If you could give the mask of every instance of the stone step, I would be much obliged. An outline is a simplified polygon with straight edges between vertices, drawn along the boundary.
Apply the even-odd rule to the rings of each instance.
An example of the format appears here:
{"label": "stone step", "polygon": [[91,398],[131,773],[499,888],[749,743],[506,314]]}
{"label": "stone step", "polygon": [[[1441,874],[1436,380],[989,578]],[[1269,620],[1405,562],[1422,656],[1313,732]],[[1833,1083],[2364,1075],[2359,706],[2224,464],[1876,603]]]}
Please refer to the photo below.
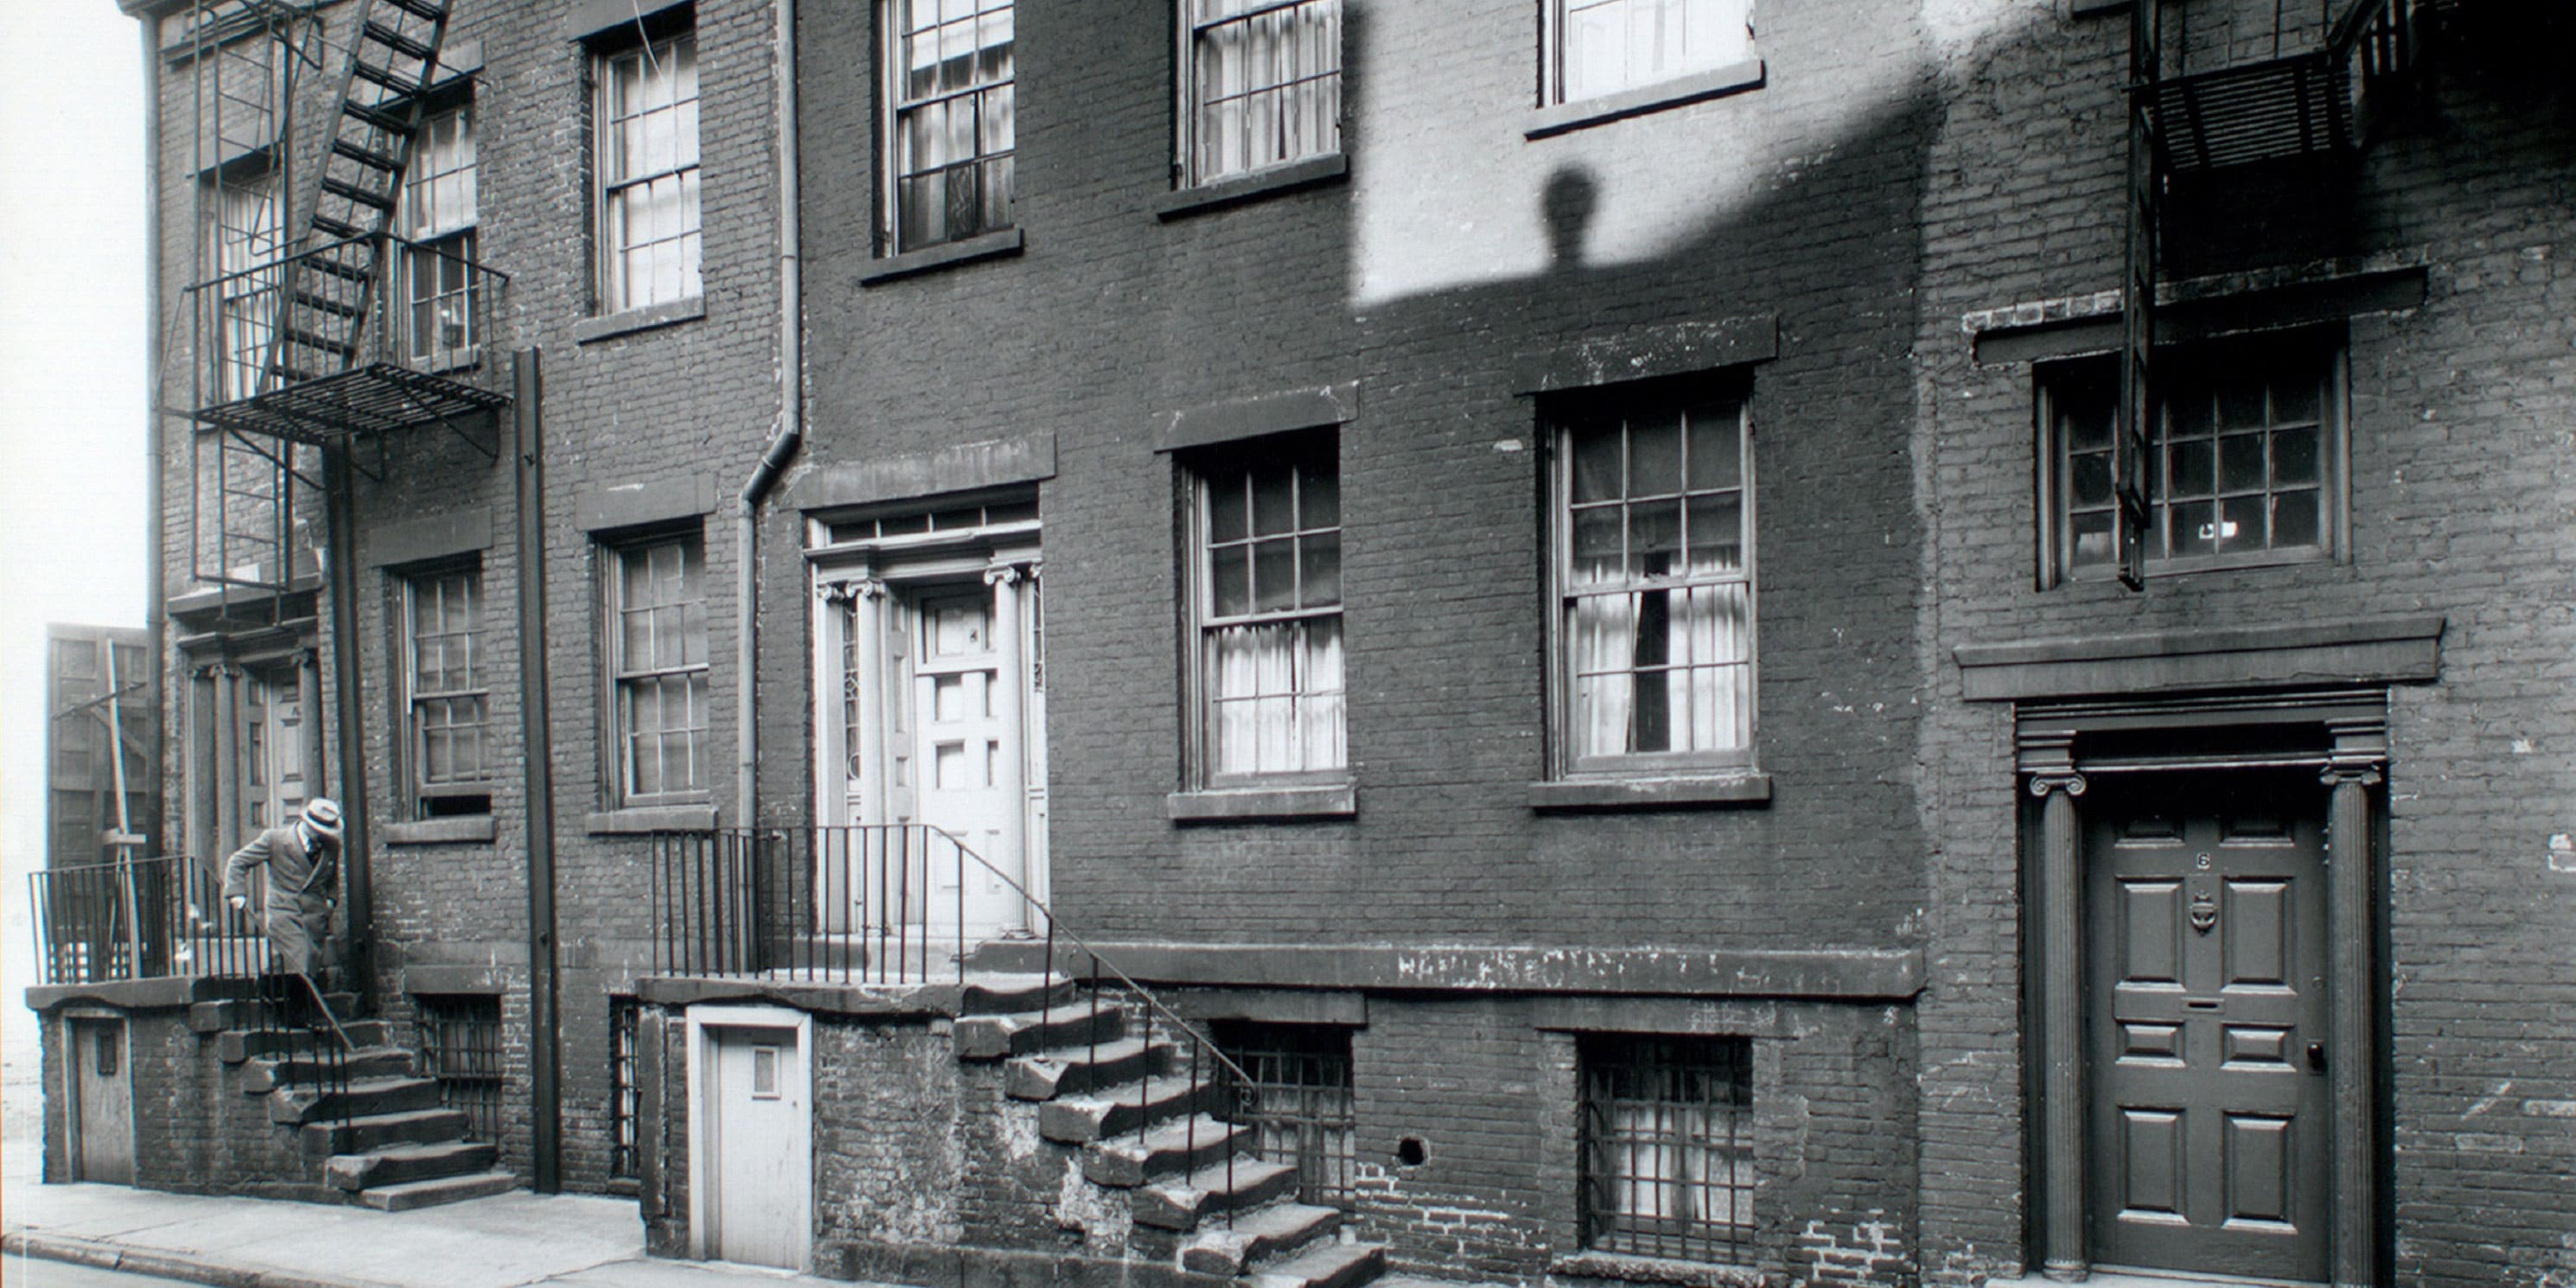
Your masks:
{"label": "stone step", "polygon": [[432,1108],[354,1117],[344,1122],[319,1122],[304,1124],[300,1130],[302,1150],[309,1157],[361,1153],[400,1144],[431,1144],[461,1139],[468,1127],[468,1118],[460,1109]]}
{"label": "stone step", "polygon": [[1186,1233],[1196,1231],[1201,1223],[1227,1212],[1243,1212],[1294,1192],[1298,1177],[1295,1166],[1237,1157],[1230,1167],[1222,1160],[1183,1177],[1170,1178],[1134,1189],[1130,1196],[1133,1220],[1140,1225]]}
{"label": "stone step", "polygon": [[358,1203],[372,1209],[400,1212],[505,1193],[520,1187],[519,1179],[509,1171],[494,1171],[400,1183],[358,1191],[354,1197]]}
{"label": "stone step", "polygon": [[1194,1171],[1220,1161],[1230,1152],[1249,1145],[1254,1133],[1252,1127],[1225,1123],[1203,1114],[1187,1120],[1167,1123],[1140,1138],[1130,1135],[1092,1142],[1082,1148],[1082,1173],[1093,1183],[1112,1188],[1135,1188],[1157,1177]]}
{"label": "stone step", "polygon": [[1089,1046],[1059,1049],[1012,1059],[1005,1068],[1005,1092],[1012,1098],[1027,1101],[1047,1101],[1061,1095],[1081,1094],[1165,1073],[1171,1066],[1174,1050],[1169,1044],[1147,1038],[1125,1037]]}
{"label": "stone step", "polygon": [[1040,1052],[1052,1047],[1086,1046],[1095,1037],[1106,1042],[1123,1036],[1123,1011],[1113,1006],[1090,1007],[1086,999],[1074,998],[1062,1006],[1040,1011],[960,1017],[953,1027],[953,1042],[959,1060],[991,1060]]}
{"label": "stone step", "polygon": [[440,1088],[434,1080],[414,1077],[387,1077],[353,1080],[345,1091],[327,1091],[307,1086],[288,1087],[269,1093],[270,1119],[279,1124],[300,1125],[343,1117],[350,1118],[437,1107],[440,1101]]}
{"label": "stone step", "polygon": [[1295,1203],[1280,1203],[1236,1215],[1231,1222],[1215,1224],[1202,1231],[1181,1248],[1180,1263],[1185,1271],[1228,1276],[1240,1275],[1255,1261],[1275,1259],[1333,1236],[1343,1221],[1338,1209]]}
{"label": "stone step", "polygon": [[355,1191],[490,1171],[498,1158],[496,1145],[458,1140],[429,1144],[405,1144],[388,1146],[363,1153],[334,1155],[325,1164],[325,1180],[340,1190]]}
{"label": "stone step", "polygon": [[[253,1027],[227,1030],[217,1034],[217,1054],[225,1063],[238,1064],[252,1058],[298,1050],[311,1051],[318,1035],[308,1030],[264,1030]],[[345,1022],[342,1028],[351,1042],[361,1047],[392,1045],[391,1027],[383,1021]],[[320,1036],[322,1041],[336,1041],[336,1037]]]}
{"label": "stone step", "polygon": [[[243,1088],[246,1094],[263,1094],[282,1086],[316,1083],[329,1076],[329,1061],[307,1054],[289,1056],[262,1056],[244,1062]],[[373,1047],[351,1052],[346,1056],[344,1078],[353,1079],[406,1075],[414,1073],[414,1056],[409,1050],[391,1047]]]}
{"label": "stone step", "polygon": [[1064,1006],[1075,998],[1078,989],[1070,977],[1052,974],[1021,974],[979,971],[969,975],[960,994],[957,1013],[961,1016],[976,1015],[999,1015],[1035,1011],[1048,1006]]}
{"label": "stone step", "polygon": [[1259,1267],[1237,1281],[1238,1288],[1353,1288],[1376,1281],[1385,1271],[1385,1248],[1381,1245],[1334,1242],[1311,1247],[1283,1261]]}
{"label": "stone step", "polygon": [[1187,1075],[1176,1074],[1104,1088],[1094,1093],[1060,1096],[1039,1106],[1039,1130],[1042,1137],[1060,1143],[1077,1145],[1120,1134],[1132,1134],[1139,1128],[1191,1114],[1216,1111],[1224,1101],[1222,1090],[1204,1081],[1194,1085]]}

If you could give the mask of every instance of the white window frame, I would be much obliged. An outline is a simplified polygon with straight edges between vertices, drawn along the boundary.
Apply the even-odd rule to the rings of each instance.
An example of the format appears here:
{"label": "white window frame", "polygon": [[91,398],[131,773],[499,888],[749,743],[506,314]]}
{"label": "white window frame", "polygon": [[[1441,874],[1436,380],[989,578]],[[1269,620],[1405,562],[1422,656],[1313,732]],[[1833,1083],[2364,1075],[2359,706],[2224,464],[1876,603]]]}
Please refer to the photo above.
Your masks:
{"label": "white window frame", "polygon": [[1713,57],[1679,65],[1667,72],[1640,74],[1632,70],[1615,86],[1572,88],[1568,71],[1569,27],[1578,11],[1656,4],[1658,0],[1542,0],[1540,106],[1546,107],[1595,101],[1654,89],[1747,66],[1758,61],[1758,46],[1751,31],[1756,0],[1690,0],[1718,10],[1718,20],[1740,22],[1747,28],[1740,49],[1731,57]]}
{"label": "white window frame", "polygon": [[215,279],[214,352],[209,373],[217,399],[226,402],[264,392],[268,365],[275,354],[278,296],[283,277],[284,240],[280,173],[260,158],[237,163],[228,171],[209,172],[204,181],[206,253]]}
{"label": "white window frame", "polygon": [[[475,262],[478,240],[479,208],[475,106],[470,97],[424,116],[406,175],[398,224],[408,245],[403,248],[396,305],[406,358],[434,372],[469,367],[478,360],[481,337],[476,333],[481,287]],[[438,141],[447,130],[456,143],[445,151]],[[423,328],[424,309],[433,322]]]}
{"label": "white window frame", "polygon": [[[1016,227],[1016,125],[1017,65],[1016,0],[978,0],[977,13],[965,21],[981,23],[988,15],[1002,14],[1013,30],[1008,75],[986,79],[979,73],[966,85],[914,95],[907,92],[905,58],[907,50],[902,10],[915,0],[881,0],[878,6],[881,185],[883,194],[879,239],[886,255],[955,243]],[[906,180],[921,175],[960,169],[974,169],[977,183],[976,224],[961,231],[945,227],[936,235],[906,236]],[[970,99],[977,115],[971,156],[907,173],[904,167],[904,131],[916,115]],[[995,95],[1008,106],[1010,138],[988,152],[984,112]],[[998,162],[1004,177],[999,218],[993,218],[987,208],[988,171]]]}
{"label": "white window frame", "polygon": [[[1196,186],[1310,160],[1338,155],[1343,147],[1341,80],[1343,60],[1342,0],[1177,0],[1175,81],[1178,88],[1175,166],[1184,186]],[[1285,78],[1269,85],[1243,87],[1232,97],[1246,101],[1265,94],[1277,95],[1282,102],[1304,102],[1301,87],[1312,86],[1330,98],[1320,117],[1323,139],[1314,141],[1290,125],[1291,113],[1276,114],[1272,121],[1284,133],[1278,157],[1233,166],[1209,165],[1202,145],[1207,142],[1210,89],[1203,56],[1210,39],[1222,28],[1243,26],[1282,16],[1291,23],[1301,11],[1327,14],[1331,66],[1327,69],[1308,68],[1294,62],[1301,48],[1293,43],[1289,47],[1292,63]],[[1236,11],[1210,17],[1203,10],[1222,7]],[[1311,124],[1317,119],[1297,113],[1297,118]]]}
{"label": "white window frame", "polygon": [[[1220,705],[1249,699],[1219,695],[1217,635],[1224,630],[1271,625],[1290,626],[1298,632],[1293,654],[1301,668],[1308,656],[1305,632],[1321,622],[1343,630],[1345,600],[1338,585],[1330,604],[1304,604],[1302,556],[1307,540],[1328,536],[1335,543],[1335,582],[1342,580],[1339,434],[1331,431],[1307,431],[1298,435],[1231,444],[1186,463],[1189,556],[1185,584],[1189,665],[1185,686],[1190,716],[1188,746],[1189,786],[1197,790],[1333,784],[1349,781],[1348,640],[1341,643],[1342,680],[1339,689],[1307,689],[1311,677],[1300,670],[1290,696],[1295,732],[1303,740],[1305,703],[1324,697],[1339,700],[1338,753],[1331,764],[1227,772],[1218,768]],[[1219,613],[1213,560],[1220,547],[1246,550],[1256,541],[1290,540],[1300,580],[1299,602],[1284,610]],[[1249,486],[1250,471],[1286,464],[1292,468],[1292,531],[1220,539],[1213,534],[1211,489],[1220,477]],[[1331,464],[1337,493],[1332,525],[1305,527],[1303,509],[1308,467]],[[1301,740],[1299,761],[1308,759]]]}
{"label": "white window frame", "polygon": [[[713,772],[710,738],[711,669],[707,640],[704,536],[698,531],[661,532],[616,542],[603,547],[602,675],[604,680],[604,782],[612,807],[640,807],[702,802],[710,798]],[[666,766],[661,791],[643,791],[637,785],[637,744],[645,734],[636,717],[638,696],[649,685],[656,693],[675,680],[680,682],[696,723],[656,725],[653,737],[685,736],[689,776],[674,788]],[[665,549],[681,552],[681,588],[685,593],[688,561],[697,564],[698,593],[639,607],[626,602],[625,580],[631,561],[650,560]],[[625,618],[630,613],[679,609],[679,658],[645,659],[641,666],[625,655]],[[691,661],[688,620],[694,607],[700,640]]]}
{"label": "white window frame", "polygon": [[[481,798],[489,813],[494,750],[487,645],[490,634],[485,618],[482,569],[479,562],[441,564],[399,573],[400,625],[398,681],[403,722],[402,778],[416,817],[431,817],[428,801],[437,798]],[[462,637],[467,684],[463,688],[431,690],[425,686],[422,665],[423,596],[432,593],[444,596],[450,583],[462,580],[466,590],[465,628],[446,633]],[[433,782],[430,769],[428,708],[470,702],[480,717],[472,723],[481,737],[481,771],[471,775],[453,775]]]}
{"label": "white window frame", "polygon": [[[694,26],[631,44],[595,49],[591,55],[597,259],[595,269],[598,313],[614,314],[701,297],[702,293],[703,224],[700,194],[701,144],[700,91]],[[672,113],[672,153],[661,166],[648,163],[630,174],[620,167],[614,142],[621,124],[666,111]],[[631,243],[621,232],[619,216],[628,194],[646,195],[665,183],[672,185],[676,222],[673,230],[653,229],[650,237]],[[618,80],[624,67],[633,66],[639,88],[666,74],[672,81],[672,102],[646,105],[621,115],[616,109]],[[673,245],[678,265],[667,293],[657,285],[659,272],[649,272],[639,288],[628,261],[638,250]]]}
{"label": "white window frame", "polygon": [[[1693,381],[1669,387],[1604,387],[1571,394],[1547,408],[1551,461],[1548,524],[1549,547],[1547,629],[1550,672],[1550,751],[1553,775],[1558,779],[1655,777],[1748,771],[1755,768],[1759,734],[1758,506],[1749,387],[1745,383]],[[1601,753],[1582,750],[1577,722],[1584,715],[1580,693],[1576,601],[1590,596],[1687,590],[1740,585],[1743,589],[1742,658],[1708,665],[1738,667],[1742,679],[1735,699],[1741,736],[1737,744],[1703,749]],[[1685,416],[1714,409],[1731,411],[1739,460],[1733,488],[1692,489],[1677,481],[1673,492],[1644,493],[1645,497],[1670,497],[1687,507],[1685,496],[1717,496],[1732,490],[1739,498],[1741,566],[1738,570],[1624,578],[1620,588],[1578,586],[1573,565],[1575,438],[1585,431],[1613,425],[1622,435],[1622,497],[1630,504],[1638,494],[1626,490],[1626,440],[1630,422],[1648,413],[1675,412]]]}
{"label": "white window frame", "polygon": [[[2349,369],[2345,347],[2334,334],[2310,331],[2215,340],[2158,352],[2159,399],[2149,451],[2145,565],[2151,574],[2169,575],[2350,560]],[[2289,363],[2313,364],[2317,385],[2315,453],[2318,537],[2315,543],[2199,554],[2170,554],[2174,513],[2167,483],[2174,417],[2173,398],[2204,384],[2188,374],[2194,369],[2275,373]],[[2077,452],[2067,420],[2079,398],[2088,410],[2108,397],[2097,413],[2106,426],[2117,398],[2116,358],[2100,355],[2041,364],[2033,371],[2039,586],[2113,579],[2116,559],[2076,566],[2080,515],[2108,514],[2107,503],[2080,503],[2076,456],[2100,456],[2108,447]],[[2299,479],[2284,487],[2273,452],[2266,447],[2262,489],[2213,487],[2190,496],[2242,497],[2308,490]],[[2282,417],[2266,380],[2265,436],[2311,423],[2308,417]],[[2220,438],[2235,438],[2221,430],[2209,436],[2216,461]]]}

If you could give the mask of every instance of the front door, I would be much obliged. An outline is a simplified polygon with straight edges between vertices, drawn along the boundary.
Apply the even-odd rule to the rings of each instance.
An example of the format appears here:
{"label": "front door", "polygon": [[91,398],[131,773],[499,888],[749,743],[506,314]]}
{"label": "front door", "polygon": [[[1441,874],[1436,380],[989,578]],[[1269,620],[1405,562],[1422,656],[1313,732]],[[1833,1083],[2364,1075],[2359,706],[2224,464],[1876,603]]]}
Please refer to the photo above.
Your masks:
{"label": "front door", "polygon": [[2161,777],[2128,787],[2096,780],[2102,804],[2088,810],[2086,860],[2090,1243],[2095,1264],[2305,1280],[2326,1278],[2329,1140],[2323,793],[2314,780],[2241,774],[2227,777]]}
{"label": "front door", "polygon": [[74,1180],[128,1185],[134,1182],[134,1134],[131,1077],[126,1048],[126,1024],[112,1018],[68,1018],[64,1026],[73,1083]]}
{"label": "front door", "polygon": [[711,1157],[703,1172],[711,1192],[703,1209],[708,1226],[702,1247],[715,1259],[801,1271],[806,1268],[812,1212],[806,1152],[798,1146],[807,1133],[806,1102],[808,1079],[796,1028],[709,1027],[710,1121],[704,1136]]}
{"label": "front door", "polygon": [[294,667],[251,670],[245,678],[243,692],[243,812],[246,841],[263,829],[283,825],[298,816],[307,797],[305,712],[300,677]]}
{"label": "front door", "polygon": [[928,590],[907,597],[908,727],[894,756],[911,764],[899,777],[915,783],[912,819],[947,834],[985,862],[932,854],[927,875],[934,919],[953,920],[961,908],[967,937],[988,935],[1018,925],[1018,899],[1002,878],[1020,879],[1020,865],[1015,823],[1020,804],[1020,736],[1004,686],[1012,675],[996,630],[995,587],[979,584],[970,587]]}

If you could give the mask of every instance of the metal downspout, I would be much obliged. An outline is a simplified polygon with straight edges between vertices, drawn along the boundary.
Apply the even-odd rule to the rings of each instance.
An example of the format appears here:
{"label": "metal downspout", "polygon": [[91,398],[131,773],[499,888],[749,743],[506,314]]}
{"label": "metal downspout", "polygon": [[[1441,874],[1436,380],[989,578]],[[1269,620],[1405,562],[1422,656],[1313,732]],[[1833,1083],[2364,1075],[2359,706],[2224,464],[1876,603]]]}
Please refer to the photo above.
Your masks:
{"label": "metal downspout", "polygon": [[799,450],[803,433],[801,409],[801,289],[799,184],[794,0],[774,0],[775,28],[773,57],[777,117],[780,309],[778,346],[779,428],[738,496],[737,749],[737,800],[741,826],[757,826],[757,587],[757,517],[761,502]]}
{"label": "metal downspout", "polygon": [[164,796],[167,731],[173,726],[178,697],[189,692],[172,660],[165,656],[167,629],[164,536],[168,469],[162,400],[163,318],[160,157],[161,69],[155,23],[148,17],[139,22],[145,99],[144,142],[146,238],[146,434],[148,522],[151,526],[146,555],[145,620],[149,674],[157,689],[145,776],[146,796],[157,816],[152,821],[154,853],[181,854],[196,839],[170,826],[172,811]]}

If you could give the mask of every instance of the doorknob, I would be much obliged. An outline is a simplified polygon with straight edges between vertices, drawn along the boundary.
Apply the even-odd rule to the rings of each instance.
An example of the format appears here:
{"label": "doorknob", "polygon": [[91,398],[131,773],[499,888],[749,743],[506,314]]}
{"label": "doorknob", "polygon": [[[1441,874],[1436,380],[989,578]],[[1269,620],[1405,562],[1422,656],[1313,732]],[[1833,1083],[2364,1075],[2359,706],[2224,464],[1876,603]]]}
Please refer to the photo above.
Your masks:
{"label": "doorknob", "polygon": [[2306,1053],[2308,1066],[2311,1072],[2322,1073],[2326,1071],[2327,1065],[2325,1048],[2323,1042],[2312,1042],[2307,1045]]}

